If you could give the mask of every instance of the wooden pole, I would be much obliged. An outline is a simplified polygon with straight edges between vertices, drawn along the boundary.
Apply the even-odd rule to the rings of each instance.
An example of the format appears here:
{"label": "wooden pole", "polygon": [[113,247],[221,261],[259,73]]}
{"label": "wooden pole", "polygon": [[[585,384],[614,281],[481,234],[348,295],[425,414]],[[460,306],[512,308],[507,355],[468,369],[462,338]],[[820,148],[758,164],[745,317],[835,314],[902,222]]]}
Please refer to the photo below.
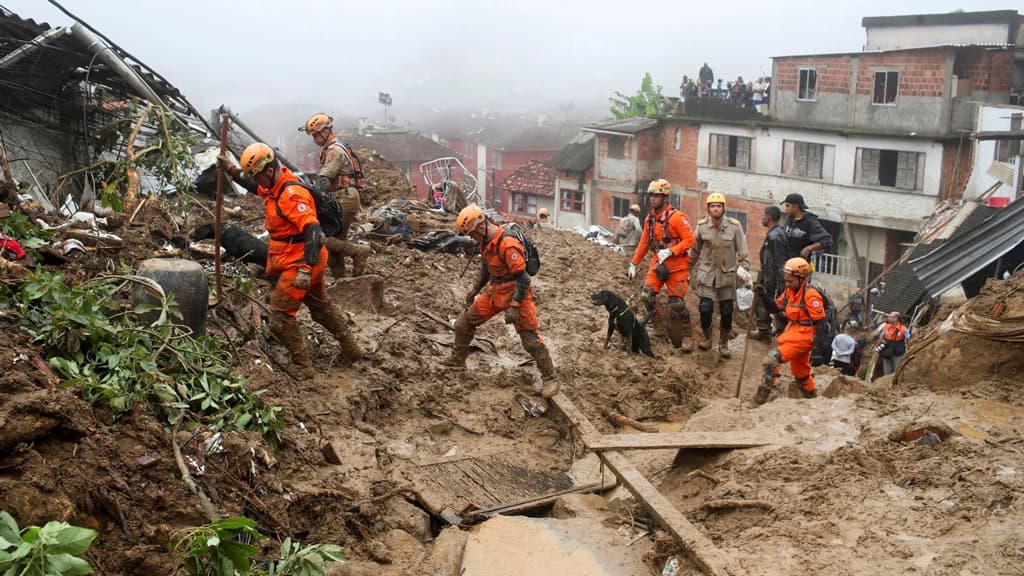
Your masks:
{"label": "wooden pole", "polygon": [[[217,178],[215,213],[215,226],[214,230],[215,250],[214,258],[215,264],[215,278],[217,294],[216,301],[219,305],[223,294],[221,260],[221,235],[224,177],[224,171],[218,167]],[[228,133],[228,125],[229,119],[227,114],[221,113],[221,120],[220,149],[219,155],[222,156],[226,154]]]}
{"label": "wooden pole", "polygon": [[755,299],[748,311],[747,327],[740,369],[736,384],[735,397],[739,399],[741,390],[749,348],[749,343],[752,336],[752,329],[756,321],[756,307],[759,302],[755,294]]}

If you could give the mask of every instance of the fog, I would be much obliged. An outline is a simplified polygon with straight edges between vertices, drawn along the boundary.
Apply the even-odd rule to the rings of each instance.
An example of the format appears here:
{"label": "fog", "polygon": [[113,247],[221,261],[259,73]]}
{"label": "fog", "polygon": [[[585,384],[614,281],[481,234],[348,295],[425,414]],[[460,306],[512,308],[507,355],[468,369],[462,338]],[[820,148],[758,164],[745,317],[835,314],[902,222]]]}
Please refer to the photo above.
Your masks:
{"label": "fog", "polygon": [[[1011,3],[947,1],[943,0],[824,2],[817,0],[777,0],[757,3],[715,2],[569,0],[565,1],[421,0],[363,1],[178,0],[174,2],[111,0],[63,0],[64,6],[173,82],[202,110],[226,104],[241,112],[290,103],[320,106],[337,115],[379,117],[378,91],[389,92],[393,98],[392,114],[403,124],[458,110],[487,109],[504,112],[548,112],[579,117],[600,116],[607,108],[607,98],[615,91],[634,92],[644,72],[650,72],[667,95],[676,95],[682,75],[694,76],[706,60],[718,79],[753,78],[770,73],[772,55],[858,51],[865,41],[860,19],[865,16],[1015,8]],[[72,21],[44,0],[0,0],[0,4],[24,17],[66,26]]]}

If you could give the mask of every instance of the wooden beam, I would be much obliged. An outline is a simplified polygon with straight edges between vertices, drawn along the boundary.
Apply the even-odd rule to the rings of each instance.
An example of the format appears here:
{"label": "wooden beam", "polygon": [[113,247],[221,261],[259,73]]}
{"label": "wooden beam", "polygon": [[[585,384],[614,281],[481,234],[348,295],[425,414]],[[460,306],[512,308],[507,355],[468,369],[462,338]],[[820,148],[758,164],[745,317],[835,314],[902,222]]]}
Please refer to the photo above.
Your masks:
{"label": "wooden beam", "polygon": [[670,449],[674,448],[689,449],[747,448],[772,444],[762,434],[749,431],[727,431],[723,432],[677,432],[650,434],[625,434],[605,435],[587,446],[592,450],[597,451],[635,449]]}
{"label": "wooden beam", "polygon": [[[743,573],[736,564],[688,521],[685,516],[642,475],[626,457],[616,452],[597,452],[601,459],[653,517],[672,534],[676,541],[703,572],[712,576],[737,576]],[[585,445],[589,446],[600,441],[603,437],[579,409],[564,394],[558,393],[550,399],[576,429]],[[639,436],[655,436],[649,434]]]}

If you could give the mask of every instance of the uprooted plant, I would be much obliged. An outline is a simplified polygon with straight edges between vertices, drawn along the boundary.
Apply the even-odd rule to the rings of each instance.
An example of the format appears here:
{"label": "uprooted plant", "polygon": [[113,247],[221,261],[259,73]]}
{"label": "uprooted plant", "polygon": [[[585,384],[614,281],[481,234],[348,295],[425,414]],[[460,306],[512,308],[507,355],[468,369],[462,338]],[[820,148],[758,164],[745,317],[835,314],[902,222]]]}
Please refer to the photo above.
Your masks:
{"label": "uprooted plant", "polygon": [[321,544],[305,546],[288,538],[281,545],[279,558],[260,562],[255,559],[260,550],[252,543],[266,538],[258,530],[254,521],[244,517],[235,517],[220,520],[181,532],[174,539],[174,551],[179,555],[178,568],[191,576],[323,576],[327,563],[344,561],[343,550],[338,546]]}
{"label": "uprooted plant", "polygon": [[[158,285],[150,279],[127,275],[104,276],[72,286],[61,275],[42,271],[31,275],[13,297],[21,317],[23,330],[36,342],[45,345],[50,362],[70,386],[80,386],[87,401],[107,406],[115,419],[143,402],[171,425],[190,421],[204,424],[212,430],[247,429],[257,431],[274,446],[283,427],[278,408],[269,406],[259,398],[260,392],[249,390],[243,377],[233,373],[224,341],[210,337],[194,337],[189,328],[177,323],[181,316],[171,296],[165,295]],[[132,283],[142,283],[160,304],[129,306],[122,294]]]}
{"label": "uprooted plant", "polygon": [[5,575],[30,576],[74,576],[91,574],[92,570],[88,562],[78,557],[86,552],[97,535],[94,530],[73,526],[64,522],[51,521],[41,527],[29,526],[20,530],[17,523],[7,512],[0,511],[0,573]]}

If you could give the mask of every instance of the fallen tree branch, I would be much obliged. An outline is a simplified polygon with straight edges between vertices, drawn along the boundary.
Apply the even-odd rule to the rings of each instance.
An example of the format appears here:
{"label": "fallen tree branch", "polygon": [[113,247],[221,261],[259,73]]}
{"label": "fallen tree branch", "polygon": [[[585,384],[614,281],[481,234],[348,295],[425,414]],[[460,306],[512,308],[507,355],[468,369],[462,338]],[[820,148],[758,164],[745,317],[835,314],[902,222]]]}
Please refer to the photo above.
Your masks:
{"label": "fallen tree branch", "polygon": [[134,148],[136,139],[140,130],[152,107],[152,104],[148,104],[141,114],[140,114],[126,140],[126,170],[127,188],[125,196],[124,209],[124,213],[128,214],[135,209],[139,190],[139,175],[137,169],[135,168],[136,156]]}
{"label": "fallen tree branch", "polygon": [[628,426],[640,431],[647,433],[659,433],[660,431],[657,426],[641,422],[635,419],[624,416],[607,408],[601,410],[609,421],[621,427]]}
{"label": "fallen tree branch", "polygon": [[201,507],[204,511],[211,522],[217,522],[221,517],[219,513],[203,490],[196,484],[189,471],[184,461],[180,448],[177,443],[175,436],[178,429],[177,424],[172,431],[171,436],[171,443],[176,462],[180,472],[183,481],[198,499]]}
{"label": "fallen tree branch", "polygon": [[700,508],[715,511],[748,508],[756,508],[768,510],[774,510],[774,505],[766,500],[725,499],[721,499],[705,502]]}

